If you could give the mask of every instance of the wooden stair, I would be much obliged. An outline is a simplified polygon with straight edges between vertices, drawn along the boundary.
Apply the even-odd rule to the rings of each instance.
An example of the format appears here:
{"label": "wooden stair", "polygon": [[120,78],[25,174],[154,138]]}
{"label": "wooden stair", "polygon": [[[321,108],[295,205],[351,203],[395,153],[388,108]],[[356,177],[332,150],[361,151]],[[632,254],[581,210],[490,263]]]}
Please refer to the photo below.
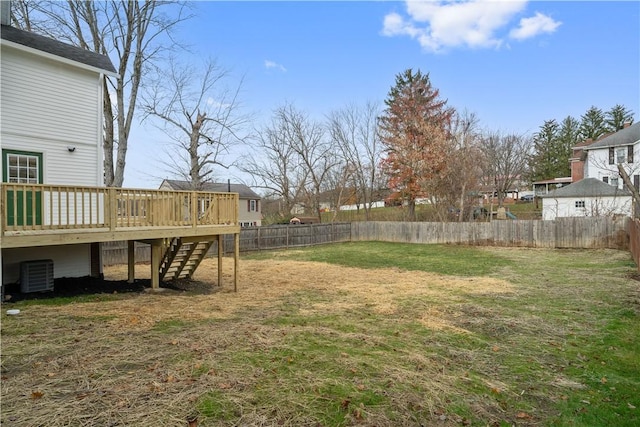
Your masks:
{"label": "wooden stair", "polygon": [[214,241],[207,240],[205,241],[188,241],[181,238],[173,238],[164,253],[163,259],[160,265],[159,280],[174,280],[184,278],[190,278],[206,255]]}

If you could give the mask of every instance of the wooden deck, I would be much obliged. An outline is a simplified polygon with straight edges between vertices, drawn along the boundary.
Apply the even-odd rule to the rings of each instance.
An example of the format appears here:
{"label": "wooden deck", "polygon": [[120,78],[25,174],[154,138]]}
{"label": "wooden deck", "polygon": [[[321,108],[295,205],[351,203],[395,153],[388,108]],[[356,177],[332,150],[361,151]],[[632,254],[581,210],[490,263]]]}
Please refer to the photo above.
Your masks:
{"label": "wooden deck", "polygon": [[[0,223],[0,248],[17,248],[116,241],[141,241],[152,245],[152,286],[158,288],[160,263],[172,239],[179,238],[195,241],[221,242],[220,235],[233,234],[238,239],[240,228],[238,220],[239,197],[237,193],[222,193],[72,186],[1,183],[0,208],[2,215]],[[236,253],[236,271],[238,257]]]}

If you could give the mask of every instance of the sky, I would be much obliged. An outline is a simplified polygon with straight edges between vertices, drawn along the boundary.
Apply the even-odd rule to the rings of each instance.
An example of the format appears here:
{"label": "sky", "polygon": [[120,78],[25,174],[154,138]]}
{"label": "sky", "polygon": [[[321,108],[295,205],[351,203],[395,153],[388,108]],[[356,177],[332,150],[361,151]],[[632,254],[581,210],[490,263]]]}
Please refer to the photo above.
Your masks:
{"label": "sky", "polygon": [[[182,59],[196,65],[211,57],[229,71],[232,78],[242,81],[240,97],[243,112],[250,114],[255,128],[269,121],[274,110],[287,102],[320,122],[331,112],[351,104],[362,105],[369,101],[383,103],[398,74],[409,68],[429,75],[432,84],[451,107],[475,113],[484,129],[533,135],[547,119],[561,120],[570,115],[578,119],[592,106],[607,110],[620,103],[634,112],[634,121],[640,120],[640,1],[472,1],[257,1],[199,1],[192,4],[194,17],[180,27],[175,37],[190,48],[181,53]],[[139,188],[157,188],[163,178],[171,178],[161,163],[169,155],[165,145],[169,139],[148,123],[136,124],[131,133],[124,186]],[[236,170],[219,168],[215,180],[249,183],[250,179]],[[232,157],[252,150],[251,144],[235,148]]]}

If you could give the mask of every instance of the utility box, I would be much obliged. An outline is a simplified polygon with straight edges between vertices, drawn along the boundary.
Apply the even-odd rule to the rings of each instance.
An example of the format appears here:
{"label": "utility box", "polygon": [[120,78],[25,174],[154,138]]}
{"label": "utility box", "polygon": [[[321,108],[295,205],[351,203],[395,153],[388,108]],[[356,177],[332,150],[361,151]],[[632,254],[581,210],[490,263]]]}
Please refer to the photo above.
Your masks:
{"label": "utility box", "polygon": [[53,261],[49,259],[45,260],[41,260],[25,261],[21,263],[20,286],[21,292],[24,293],[48,291],[53,291],[54,287],[54,268]]}

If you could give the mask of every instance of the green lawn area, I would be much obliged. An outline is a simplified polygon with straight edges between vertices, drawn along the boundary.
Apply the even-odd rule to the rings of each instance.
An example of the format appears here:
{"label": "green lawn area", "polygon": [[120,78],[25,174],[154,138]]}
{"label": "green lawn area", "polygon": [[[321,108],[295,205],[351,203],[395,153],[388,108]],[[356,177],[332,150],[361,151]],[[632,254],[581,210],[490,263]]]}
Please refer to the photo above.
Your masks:
{"label": "green lawn area", "polygon": [[[2,425],[92,425],[182,426],[189,415],[198,416],[199,426],[279,425],[290,426],[640,426],[640,284],[635,278],[637,270],[628,252],[609,250],[548,250],[359,242],[248,254],[242,257],[239,293],[223,289],[207,294],[176,292],[111,296],[108,300],[62,299],[51,305],[32,301],[3,305],[2,332]],[[23,309],[19,316],[4,316],[7,308]]]}
{"label": "green lawn area", "polygon": [[[527,220],[534,219],[541,219],[542,208],[540,199],[538,202],[523,202],[509,203],[505,207],[519,219]],[[369,221],[402,221],[406,220],[404,217],[405,213],[402,208],[398,207],[371,208]],[[363,208],[358,211],[340,211],[334,214],[333,212],[326,212],[322,214],[322,222],[341,222],[364,221],[367,219]],[[417,221],[439,221],[441,220],[435,213],[430,205],[418,205],[416,208]],[[498,207],[494,206],[494,212]],[[490,206],[485,206],[488,210]]]}

